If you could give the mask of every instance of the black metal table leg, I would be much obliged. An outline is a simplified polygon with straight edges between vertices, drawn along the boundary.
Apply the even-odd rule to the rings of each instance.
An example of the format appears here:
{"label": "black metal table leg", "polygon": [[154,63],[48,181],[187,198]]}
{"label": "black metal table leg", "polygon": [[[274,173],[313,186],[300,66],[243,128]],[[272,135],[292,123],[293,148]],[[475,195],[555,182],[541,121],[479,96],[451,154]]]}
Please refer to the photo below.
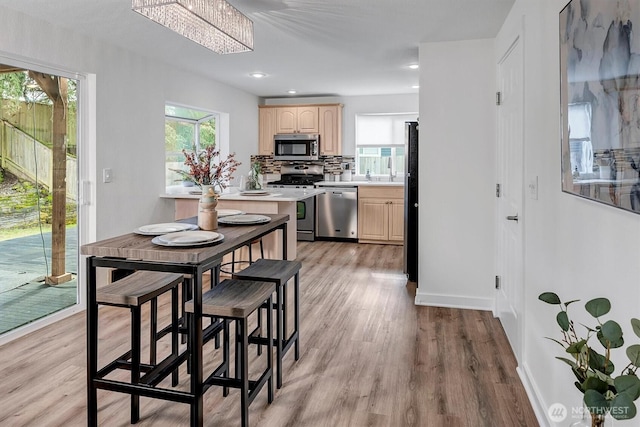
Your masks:
{"label": "black metal table leg", "polygon": [[87,331],[87,403],[88,426],[93,427],[97,427],[97,389],[94,382],[97,372],[98,313],[96,299],[96,270],[92,263],[94,257],[88,257],[86,261],[87,279],[87,311],[86,315]]}

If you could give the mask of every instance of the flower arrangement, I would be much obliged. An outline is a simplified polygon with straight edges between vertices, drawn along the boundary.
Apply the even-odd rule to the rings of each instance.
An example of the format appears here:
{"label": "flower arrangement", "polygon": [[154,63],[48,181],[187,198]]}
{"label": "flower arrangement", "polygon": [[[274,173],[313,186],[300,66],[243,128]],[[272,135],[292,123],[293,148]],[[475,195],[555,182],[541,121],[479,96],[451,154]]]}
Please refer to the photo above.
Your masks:
{"label": "flower arrangement", "polygon": [[188,167],[188,171],[171,169],[180,174],[185,179],[193,182],[200,186],[207,185],[211,185],[218,187],[222,190],[226,189],[227,184],[232,178],[233,174],[241,163],[235,159],[235,153],[230,153],[225,160],[220,158],[220,152],[213,144],[198,152],[192,151],[182,150],[185,157],[184,164]]}
{"label": "flower arrangement", "polygon": [[[615,367],[611,359],[611,350],[624,346],[622,328],[615,320],[601,320],[601,317],[609,313],[611,306],[610,301],[605,298],[592,299],[585,304],[585,310],[598,322],[593,327],[582,325],[586,330],[586,337],[579,336],[567,310],[569,305],[580,300],[562,302],[556,293],[550,292],[540,294],[539,299],[547,304],[558,305],[560,309],[556,316],[556,320],[561,329],[561,340],[548,338],[563,347],[565,352],[570,357],[556,357],[568,365],[577,379],[575,385],[584,396],[583,400],[592,416],[592,426],[603,426],[605,414],[610,413],[613,418],[620,420],[635,418],[637,410],[634,401],[640,397],[640,379],[636,376],[640,365],[640,344],[633,344],[625,348],[629,363],[620,370],[620,375],[614,375]],[[631,325],[636,336],[640,337],[640,320],[632,317]],[[596,349],[589,341],[594,335],[604,351]]]}

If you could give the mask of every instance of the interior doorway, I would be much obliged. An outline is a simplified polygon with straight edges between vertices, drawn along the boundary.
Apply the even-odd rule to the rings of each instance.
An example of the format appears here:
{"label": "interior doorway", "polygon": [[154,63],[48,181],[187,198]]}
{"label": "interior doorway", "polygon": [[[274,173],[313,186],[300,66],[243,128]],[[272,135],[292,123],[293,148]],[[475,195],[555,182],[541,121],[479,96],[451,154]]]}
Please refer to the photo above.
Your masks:
{"label": "interior doorway", "polygon": [[518,362],[521,362],[523,334],[523,259],[523,219],[523,172],[524,164],[523,153],[524,139],[523,135],[524,95],[523,79],[524,71],[523,60],[523,49],[521,37],[517,37],[498,63],[498,78],[497,137],[497,182],[499,186],[497,190],[496,223],[496,282],[497,286],[496,303],[496,314],[501,322]]}
{"label": "interior doorway", "polygon": [[0,337],[10,334],[57,313],[80,306],[82,300],[78,285],[79,263],[78,253],[79,243],[79,166],[78,155],[80,143],[78,104],[80,86],[78,78],[64,73],[0,57],[0,210],[0,306]]}

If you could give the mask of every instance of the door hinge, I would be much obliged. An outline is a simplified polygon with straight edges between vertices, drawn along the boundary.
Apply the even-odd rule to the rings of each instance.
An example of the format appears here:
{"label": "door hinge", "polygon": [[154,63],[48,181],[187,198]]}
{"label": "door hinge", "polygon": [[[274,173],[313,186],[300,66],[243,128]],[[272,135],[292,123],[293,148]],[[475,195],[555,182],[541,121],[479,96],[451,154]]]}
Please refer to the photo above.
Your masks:
{"label": "door hinge", "polygon": [[496,92],[496,105],[499,106],[500,106],[502,101],[502,96],[500,91]]}
{"label": "door hinge", "polygon": [[498,290],[500,289],[501,285],[501,280],[500,276],[495,275],[495,289]]}
{"label": "door hinge", "polygon": [[497,183],[496,186],[496,196],[498,199],[501,195],[501,187],[499,183]]}

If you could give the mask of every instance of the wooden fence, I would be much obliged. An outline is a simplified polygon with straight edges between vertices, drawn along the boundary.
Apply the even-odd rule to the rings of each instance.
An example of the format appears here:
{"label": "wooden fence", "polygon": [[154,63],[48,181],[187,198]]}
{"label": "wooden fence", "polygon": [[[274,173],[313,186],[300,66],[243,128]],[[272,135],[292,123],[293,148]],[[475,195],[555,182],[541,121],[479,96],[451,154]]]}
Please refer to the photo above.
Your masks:
{"label": "wooden fence", "polygon": [[[0,159],[2,168],[21,178],[36,181],[49,189],[52,189],[52,150],[4,120],[0,120]],[[77,200],[77,159],[67,156],[66,190],[68,199]]]}

